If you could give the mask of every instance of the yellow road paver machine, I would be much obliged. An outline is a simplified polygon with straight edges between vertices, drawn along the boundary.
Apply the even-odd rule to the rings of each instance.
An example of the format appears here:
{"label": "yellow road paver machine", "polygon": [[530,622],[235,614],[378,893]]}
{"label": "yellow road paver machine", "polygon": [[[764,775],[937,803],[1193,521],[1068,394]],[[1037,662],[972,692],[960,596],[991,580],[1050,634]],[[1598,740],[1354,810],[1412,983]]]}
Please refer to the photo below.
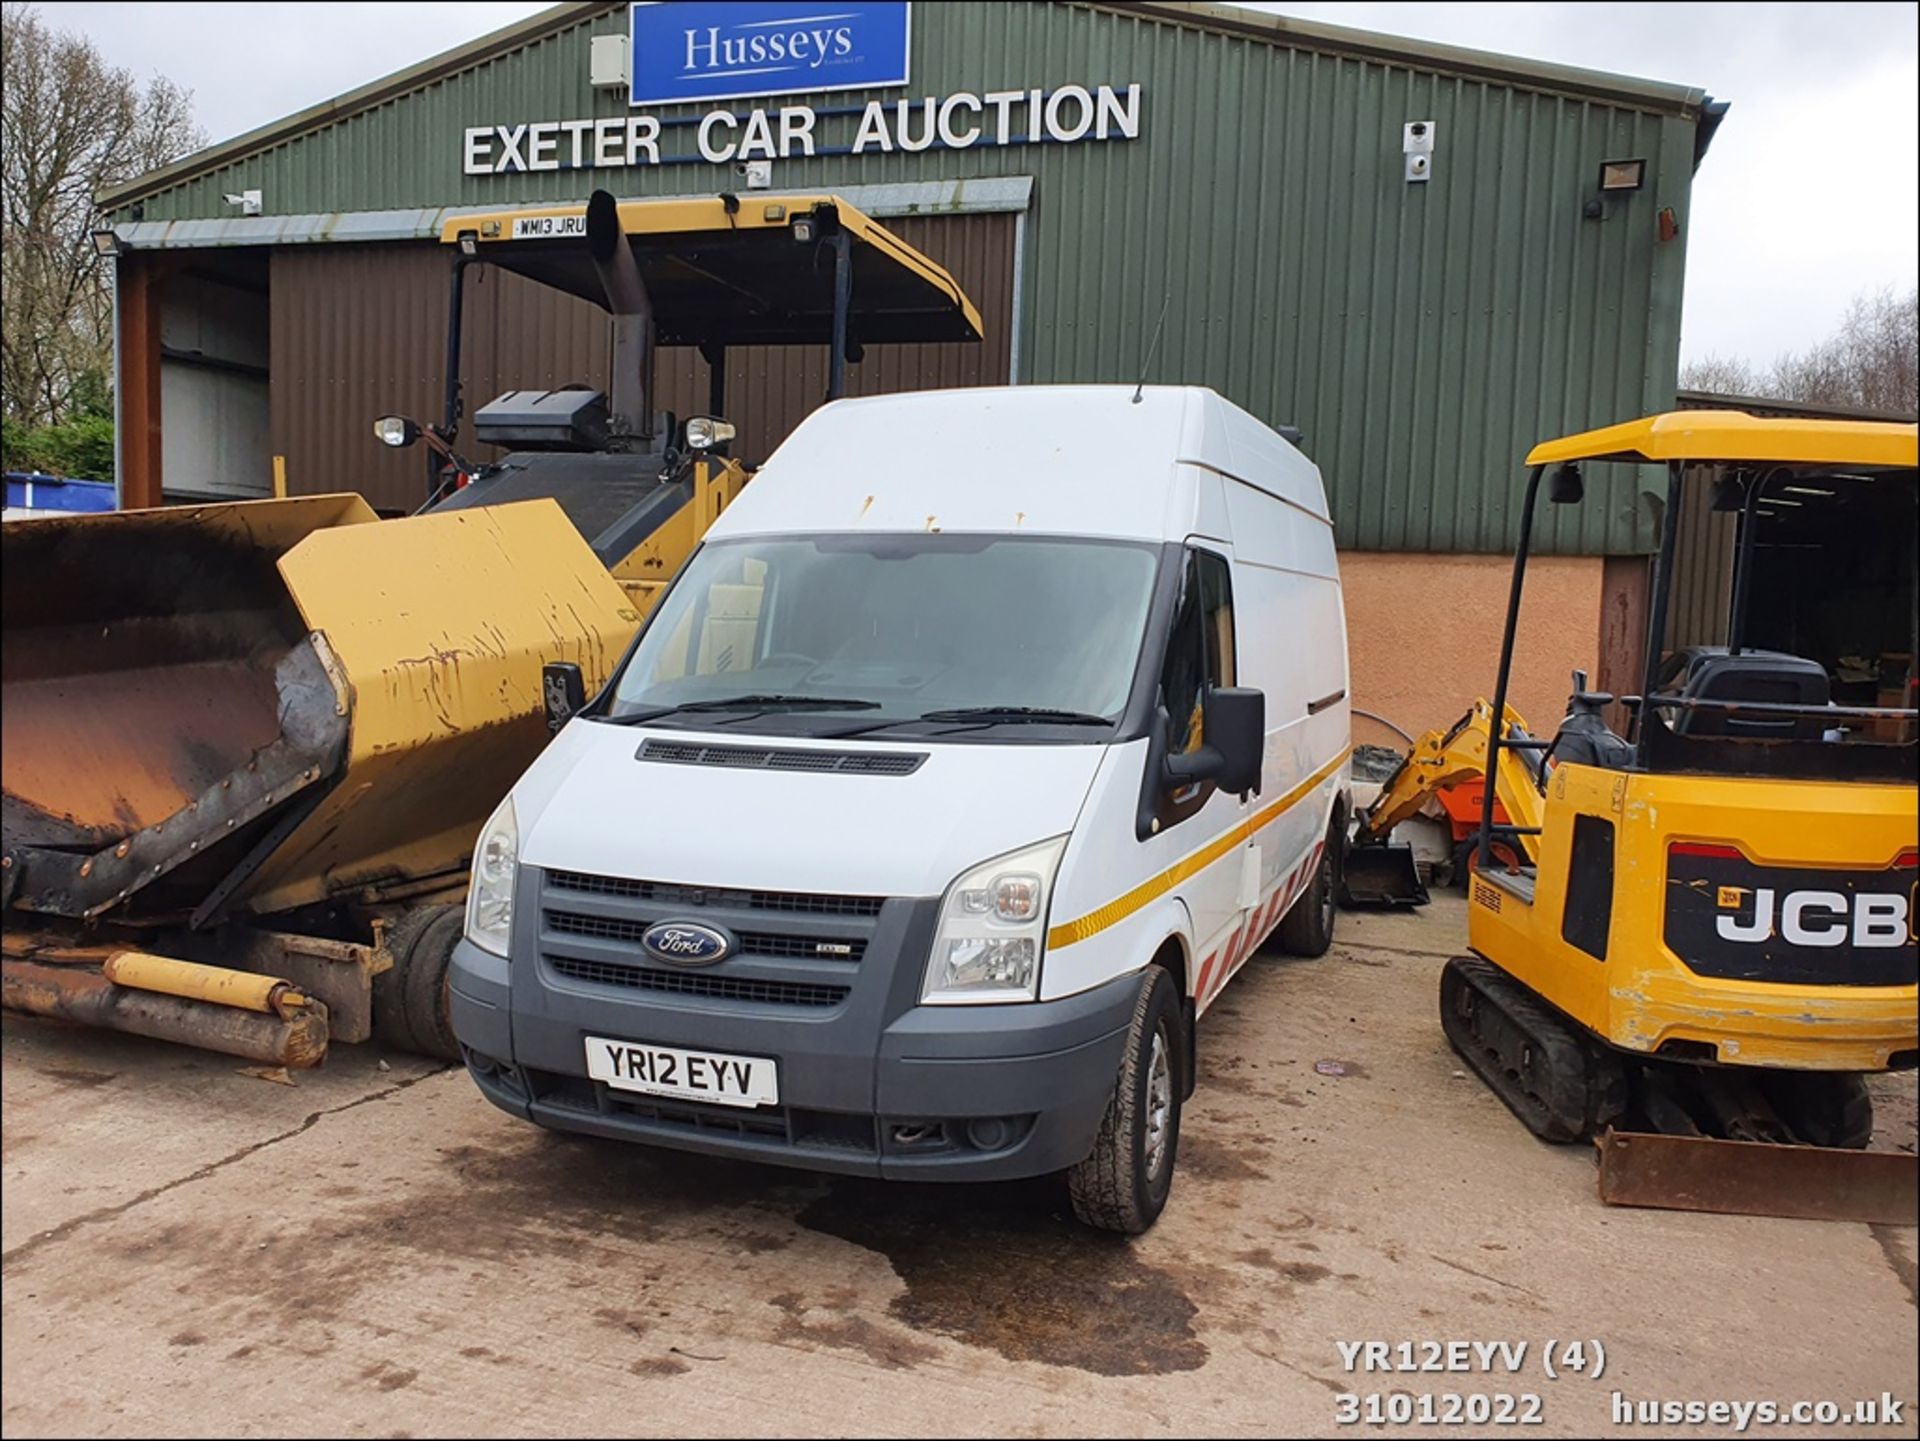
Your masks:
{"label": "yellow road paver machine", "polygon": [[[1602,1197],[1615,1203],[1914,1222],[1915,1157],[1868,1151],[1873,1114],[1866,1076],[1916,1066],[1916,828],[1920,805],[1915,699],[1915,426],[1702,412],[1668,413],[1535,446],[1493,700],[1419,743],[1358,828],[1361,845],[1378,841],[1435,786],[1487,775],[1469,901],[1469,953],[1447,963],[1441,981],[1441,1020],[1451,1045],[1534,1133],[1550,1141],[1600,1140]],[[1577,504],[1585,490],[1581,467],[1613,463],[1663,465],[1667,473],[1664,531],[1651,579],[1645,678],[1624,737],[1602,720],[1615,697],[1588,692],[1580,676],[1559,732],[1531,736],[1507,705],[1537,497]],[[1712,486],[1712,509],[1739,516],[1726,644],[1661,650],[1675,589],[1677,529],[1693,486]]]}
{"label": "yellow road paver machine", "polygon": [[[445,417],[433,431],[393,416],[375,426],[388,444],[427,438],[438,454],[420,514],[382,522],[359,495],[344,494],[9,522],[0,533],[4,798],[0,802],[0,903],[5,907],[0,996],[7,1007],[197,1045],[280,1066],[316,1065],[332,1040],[367,1040],[452,1057],[444,981],[478,829],[560,720],[608,677],[655,596],[749,475],[729,456],[719,379],[729,345],[830,345],[829,399],[864,343],[979,340],[980,317],[950,275],[839,198],[823,195],[620,202],[600,192],[586,205],[464,215],[442,237],[454,256]],[[510,391],[474,412],[476,437],[509,453],[484,467],[453,462],[450,442],[460,419],[462,279],[482,262],[599,303],[613,318],[611,390]],[[653,409],[655,346],[700,345],[713,368],[712,414],[681,420]]]}

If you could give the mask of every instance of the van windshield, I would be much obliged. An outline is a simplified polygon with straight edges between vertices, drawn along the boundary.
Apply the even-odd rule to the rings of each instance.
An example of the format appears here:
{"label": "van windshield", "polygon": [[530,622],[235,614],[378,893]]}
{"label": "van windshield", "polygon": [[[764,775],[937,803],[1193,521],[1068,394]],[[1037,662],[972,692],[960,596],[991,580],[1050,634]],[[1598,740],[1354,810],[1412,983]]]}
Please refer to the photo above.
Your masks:
{"label": "van windshield", "polygon": [[901,722],[1080,727],[1090,738],[1123,714],[1132,684],[1157,571],[1157,545],[1080,539],[928,534],[760,537],[709,543],[698,551],[672,587],[616,680],[608,720],[737,725],[744,714],[779,717],[778,728],[882,727]]}

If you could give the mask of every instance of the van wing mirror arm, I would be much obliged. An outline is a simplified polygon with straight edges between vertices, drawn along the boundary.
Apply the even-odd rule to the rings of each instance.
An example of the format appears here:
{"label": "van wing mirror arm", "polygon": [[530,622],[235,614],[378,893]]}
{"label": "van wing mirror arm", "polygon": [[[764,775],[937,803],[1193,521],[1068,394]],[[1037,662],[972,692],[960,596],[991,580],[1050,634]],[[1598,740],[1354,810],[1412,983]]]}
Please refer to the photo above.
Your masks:
{"label": "van wing mirror arm", "polygon": [[1162,765],[1170,787],[1179,787],[1216,778],[1225,767],[1225,758],[1217,748],[1209,744],[1203,744],[1192,751],[1168,756]]}

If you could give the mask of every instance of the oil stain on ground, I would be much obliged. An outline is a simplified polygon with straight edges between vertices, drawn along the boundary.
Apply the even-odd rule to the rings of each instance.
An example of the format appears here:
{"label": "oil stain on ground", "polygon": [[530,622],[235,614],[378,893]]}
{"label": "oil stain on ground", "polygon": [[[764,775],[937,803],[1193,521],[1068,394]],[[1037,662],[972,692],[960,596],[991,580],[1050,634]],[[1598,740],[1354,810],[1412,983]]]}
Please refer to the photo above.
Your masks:
{"label": "oil stain on ground", "polygon": [[1209,1354],[1193,1331],[1197,1307],[1171,1275],[1138,1259],[1129,1241],[1091,1232],[1059,1214],[1061,1198],[1054,1182],[955,1187],[838,1180],[798,1214],[801,1225],[877,1252],[888,1260],[907,1289],[889,1305],[893,1316],[915,1329],[992,1350],[1009,1359],[1071,1367],[1107,1377],[1197,1370]]}
{"label": "oil stain on ground", "polygon": [[[750,1165],[686,1155],[666,1157],[634,1147],[531,1137],[498,1147],[456,1146],[441,1151],[441,1186],[328,1200],[318,1214],[283,1219],[265,1238],[252,1218],[208,1225],[175,1222],[114,1246],[124,1260],[179,1268],[179,1292],[212,1301],[215,1320],[317,1338],[360,1313],[410,1255],[434,1269],[470,1263],[491,1271],[554,1264],[579,1267],[595,1247],[631,1257],[633,1245],[670,1245],[692,1239],[791,1278],[790,1249],[811,1232],[849,1242],[885,1257],[906,1288],[877,1315],[874,1302],[836,1288],[788,1295],[772,1284],[761,1294],[779,1297],[767,1317],[784,1340],[857,1353],[886,1369],[910,1369],[937,1356],[936,1336],[1002,1355],[1110,1377],[1196,1370],[1208,1359],[1185,1280],[1145,1262],[1124,1239],[1090,1232],[1070,1219],[1058,1182],[954,1187],[797,1177]],[[624,1273],[620,1308],[602,1308],[592,1320],[623,1335],[641,1360],[658,1352],[658,1332],[684,1298],[663,1287],[658,1269]],[[383,1390],[405,1387],[413,1378],[392,1367],[365,1379]],[[648,1368],[635,1374],[665,1376],[670,1368]]]}

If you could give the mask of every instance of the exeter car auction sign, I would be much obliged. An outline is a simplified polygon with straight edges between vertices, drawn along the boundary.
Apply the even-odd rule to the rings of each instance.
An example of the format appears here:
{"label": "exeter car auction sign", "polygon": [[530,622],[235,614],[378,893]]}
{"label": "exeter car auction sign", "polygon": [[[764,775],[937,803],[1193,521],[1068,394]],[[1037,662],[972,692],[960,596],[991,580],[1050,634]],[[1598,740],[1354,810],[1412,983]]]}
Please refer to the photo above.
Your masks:
{"label": "exeter car auction sign", "polygon": [[[725,164],[832,154],[884,153],[1138,138],[1142,90],[1140,84],[977,89],[898,100],[869,100],[861,110],[850,142],[829,148],[815,135],[819,113],[805,105],[710,110],[696,119],[672,120],[678,153],[662,153],[662,121],[650,114],[473,126],[463,132],[463,172],[471,176],[587,169],[617,169],[691,163]],[[899,3],[683,0],[630,6],[630,101],[632,107],[900,86],[907,83],[910,5]],[[850,117],[854,106],[826,112]]]}
{"label": "exeter car auction sign", "polygon": [[691,3],[635,3],[630,8],[630,102],[633,106],[719,100],[901,85],[908,81],[910,6],[903,0],[848,0],[844,3],[742,3],[738,0],[695,0]]}

